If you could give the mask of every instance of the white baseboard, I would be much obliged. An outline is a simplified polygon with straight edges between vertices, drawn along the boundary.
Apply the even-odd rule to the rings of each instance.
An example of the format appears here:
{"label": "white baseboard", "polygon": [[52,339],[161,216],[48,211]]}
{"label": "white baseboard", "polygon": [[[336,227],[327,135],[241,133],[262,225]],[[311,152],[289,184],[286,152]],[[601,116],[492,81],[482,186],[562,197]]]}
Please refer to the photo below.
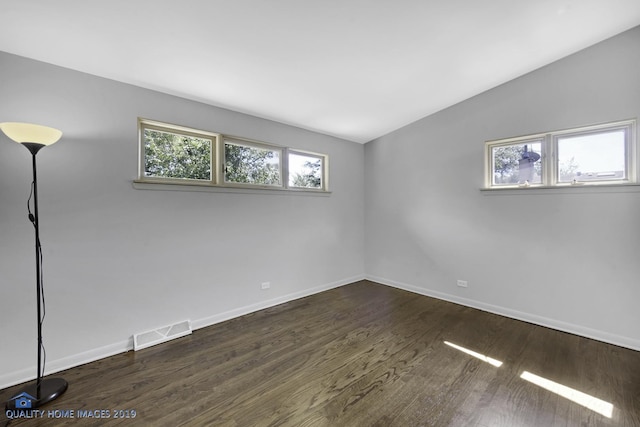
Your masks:
{"label": "white baseboard", "polygon": [[[191,322],[194,330],[209,326],[247,314],[328,290],[365,279],[365,274],[352,277],[293,293],[232,310]],[[55,360],[47,360],[45,376],[118,354],[133,350],[133,336],[125,340],[105,346]],[[35,379],[35,364],[34,367],[7,373],[0,376],[0,390]]]}
{"label": "white baseboard", "polygon": [[194,330],[209,326],[244,315],[275,306],[280,304],[298,299],[352,283],[365,279],[365,274],[322,285],[302,291],[289,294],[254,304],[242,307],[202,319],[197,320],[192,322],[192,326]]}
{"label": "white baseboard", "polygon": [[[84,364],[88,363],[128,351],[133,349],[133,341],[131,339],[87,351],[55,360],[47,360],[45,375],[49,375],[55,373]],[[8,387],[35,379],[36,362],[32,368],[24,369],[8,373],[0,376],[0,390]]]}
{"label": "white baseboard", "polygon": [[372,275],[367,275],[366,279],[374,282],[430,297],[447,301],[522,321],[581,336],[638,351],[640,351],[640,340],[614,334],[582,326],[511,309],[436,291]]}

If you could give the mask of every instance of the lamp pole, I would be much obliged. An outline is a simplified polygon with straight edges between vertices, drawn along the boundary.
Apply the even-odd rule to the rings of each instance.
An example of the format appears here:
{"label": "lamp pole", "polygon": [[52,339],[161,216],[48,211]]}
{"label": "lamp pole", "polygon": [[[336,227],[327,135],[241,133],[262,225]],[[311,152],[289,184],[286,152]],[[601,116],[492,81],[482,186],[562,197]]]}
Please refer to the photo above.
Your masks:
{"label": "lamp pole", "polygon": [[36,284],[37,306],[37,364],[36,393],[35,398],[39,403],[42,396],[42,378],[43,374],[42,369],[42,280],[42,269],[41,248],[39,230],[38,199],[37,176],[36,156],[39,150],[45,146],[43,144],[29,143],[22,144],[31,152],[32,157],[34,214],[29,213],[29,220],[33,223],[35,231],[35,246],[36,268]]}

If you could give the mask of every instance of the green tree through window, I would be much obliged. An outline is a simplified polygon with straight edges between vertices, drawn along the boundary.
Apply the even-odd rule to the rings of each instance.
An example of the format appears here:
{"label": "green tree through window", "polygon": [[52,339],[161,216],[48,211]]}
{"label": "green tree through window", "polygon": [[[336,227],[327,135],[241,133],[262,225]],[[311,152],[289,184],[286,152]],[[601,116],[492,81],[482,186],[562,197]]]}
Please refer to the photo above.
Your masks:
{"label": "green tree through window", "polygon": [[280,155],[278,151],[229,143],[225,143],[225,182],[240,183],[263,185],[280,185]]}
{"label": "green tree through window", "polygon": [[286,189],[310,190],[328,192],[326,170],[328,156],[317,153],[299,151],[295,149],[259,141],[224,135],[214,132],[189,128],[179,125],[167,124],[138,117],[139,137],[139,182],[160,183],[218,187]]}
{"label": "green tree through window", "polygon": [[[493,179],[494,184],[515,184],[524,182],[520,175],[520,161],[523,157],[525,153],[525,146],[527,146],[529,152],[534,152],[540,154],[541,146],[541,142],[533,142],[535,143],[519,144],[495,147],[492,149],[493,163]],[[534,163],[534,175],[532,183],[540,183],[541,179],[542,169],[540,160]]]}
{"label": "green tree through window", "polygon": [[295,187],[314,188],[321,188],[322,184],[321,177],[321,160],[319,159],[313,162],[309,161],[306,161],[303,166],[304,170],[300,172],[296,172],[292,177],[290,185]]}
{"label": "green tree through window", "polygon": [[159,131],[146,128],[144,132],[145,166],[145,176],[171,178],[201,180],[211,180],[211,151],[212,141],[207,139],[188,136]]}

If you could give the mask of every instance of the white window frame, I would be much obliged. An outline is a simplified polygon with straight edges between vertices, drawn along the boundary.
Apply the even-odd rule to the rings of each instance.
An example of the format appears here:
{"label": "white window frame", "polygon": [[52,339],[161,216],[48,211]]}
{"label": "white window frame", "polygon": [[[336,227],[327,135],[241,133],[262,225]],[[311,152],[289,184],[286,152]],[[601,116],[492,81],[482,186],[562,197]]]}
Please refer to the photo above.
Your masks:
{"label": "white window frame", "polygon": [[[276,190],[306,193],[330,193],[329,186],[329,156],[325,154],[288,147],[240,137],[186,127],[138,117],[138,153],[139,157],[138,166],[138,177],[134,182],[134,187],[142,189],[151,188],[148,184],[171,184],[171,188],[194,187],[227,190]],[[145,129],[212,140],[210,156],[212,173],[210,180],[199,180],[184,178],[172,178],[145,176],[145,142],[144,133]],[[280,157],[279,166],[280,184],[261,184],[234,182],[225,182],[225,175],[226,160],[225,155],[225,145],[228,143],[278,152]],[[289,174],[288,161],[290,153],[319,158],[322,164],[321,172],[322,176],[321,188],[297,187],[289,186]]]}
{"label": "white window frame", "polygon": [[[285,184],[289,189],[296,191],[328,191],[328,156],[326,155],[314,152],[294,149],[286,149],[286,172],[287,180]],[[289,183],[289,154],[318,158],[321,162],[321,186],[318,188],[290,186]]]}
{"label": "white window frame", "polygon": [[[592,187],[599,186],[638,185],[640,178],[638,168],[640,164],[636,135],[636,120],[632,119],[583,127],[517,137],[490,141],[485,141],[485,189],[543,188],[556,188],[580,186]],[[618,130],[625,130],[625,158],[626,176],[622,179],[564,182],[559,182],[558,145],[558,140],[562,138],[610,132]],[[493,184],[494,167],[492,152],[492,148],[524,144],[528,142],[537,142],[541,141],[542,182],[538,184],[527,183],[523,184]]]}
{"label": "white window frame", "polygon": [[[225,136],[221,139],[220,148],[220,166],[219,170],[221,175],[219,181],[222,185],[230,187],[267,188],[285,188],[284,180],[285,176],[284,160],[286,153],[286,147],[279,146],[237,137]],[[239,182],[226,182],[226,152],[225,147],[227,143],[251,148],[255,148],[267,151],[279,152],[279,162],[278,169],[280,180],[280,184],[259,184]]]}
{"label": "white window frame", "polygon": [[[216,185],[219,172],[217,165],[217,149],[219,142],[220,134],[206,131],[197,130],[177,125],[170,124],[139,118],[138,123],[139,147],[139,166],[138,181],[195,185]],[[193,137],[210,140],[211,141],[210,152],[210,165],[211,175],[210,180],[198,180],[186,178],[172,178],[149,176],[145,176],[145,140],[144,133],[145,129]]]}
{"label": "white window frame", "polygon": [[[486,171],[485,188],[509,188],[529,186],[533,186],[538,187],[544,185],[545,181],[546,168],[542,159],[544,159],[546,155],[546,140],[544,134],[539,134],[535,135],[530,135],[523,137],[510,138],[506,139],[488,142],[486,144],[486,153],[485,157],[486,165],[485,167]],[[531,183],[527,184],[493,184],[494,162],[492,152],[493,148],[508,147],[518,145],[532,144],[533,143],[541,143],[541,149],[542,175],[541,184],[535,184]]]}

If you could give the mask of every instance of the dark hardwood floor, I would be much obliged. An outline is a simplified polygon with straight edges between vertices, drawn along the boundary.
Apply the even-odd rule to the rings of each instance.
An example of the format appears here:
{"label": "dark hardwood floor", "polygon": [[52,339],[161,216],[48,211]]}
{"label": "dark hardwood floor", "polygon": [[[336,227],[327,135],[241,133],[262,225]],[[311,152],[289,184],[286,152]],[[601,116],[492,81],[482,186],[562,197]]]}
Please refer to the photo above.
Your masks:
{"label": "dark hardwood floor", "polygon": [[[55,374],[69,380],[69,389],[61,398],[40,409],[68,415],[73,411],[74,418],[44,418],[12,420],[10,426],[80,426],[103,425],[144,426],[504,426],[640,426],[640,352],[629,350],[365,281],[362,281],[195,331],[192,335],[137,352],[118,355]],[[521,378],[525,371],[613,404],[610,418]],[[81,411],[102,410],[108,410],[110,419],[77,418]],[[135,411],[135,418],[114,419],[115,410]],[[0,399],[6,400],[21,388],[17,386],[0,391]],[[498,368],[482,359],[482,355],[503,362]],[[479,353],[473,356],[451,346],[445,341]]]}

